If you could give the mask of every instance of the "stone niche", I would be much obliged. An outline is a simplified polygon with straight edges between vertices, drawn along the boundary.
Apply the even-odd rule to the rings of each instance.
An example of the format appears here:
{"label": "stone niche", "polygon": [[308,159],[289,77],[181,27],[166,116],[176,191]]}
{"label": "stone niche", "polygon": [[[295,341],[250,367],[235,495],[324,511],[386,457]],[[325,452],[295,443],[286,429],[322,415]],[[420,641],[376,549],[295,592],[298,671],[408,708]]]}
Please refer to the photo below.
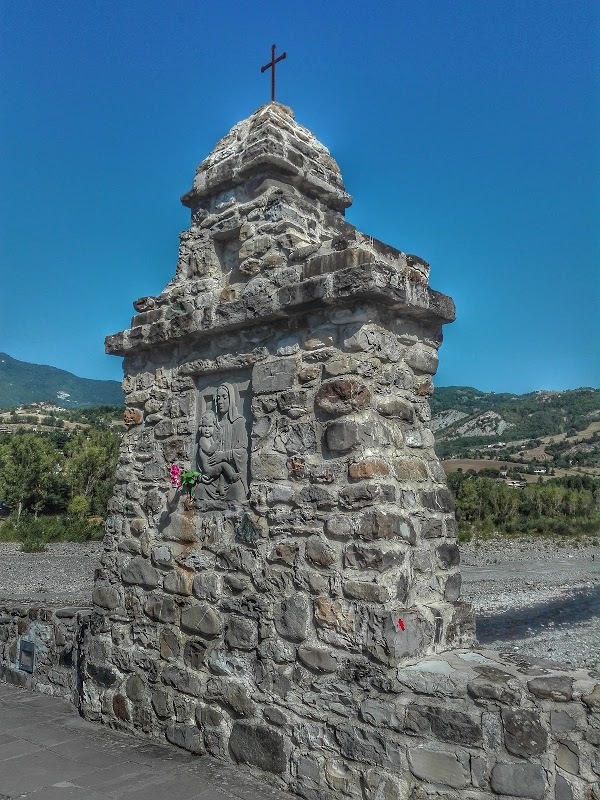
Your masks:
{"label": "stone niche", "polygon": [[[497,702],[515,702],[517,678],[498,662],[437,655],[474,643],[471,607],[459,601],[460,576],[452,498],[434,452],[429,403],[444,323],[454,320],[453,301],[428,287],[428,263],[360,233],[343,218],[351,201],[331,154],[284,107],[273,102],[235,126],[198,168],[191,191],[181,199],[191,210],[191,227],[182,235],[175,277],[159,296],[138,299],[130,328],[107,339],[107,351],[124,357],[127,435],[123,438],[83,662],[84,710],[86,717],[167,740],[186,749],[247,763],[309,799],[338,793],[395,799],[430,781],[438,787],[492,791],[491,782],[513,789],[519,780],[510,748],[497,771],[484,751],[503,730]],[[192,493],[169,483],[171,465],[201,473]],[[492,708],[486,728],[475,694]],[[547,780],[535,766],[536,791]]]}

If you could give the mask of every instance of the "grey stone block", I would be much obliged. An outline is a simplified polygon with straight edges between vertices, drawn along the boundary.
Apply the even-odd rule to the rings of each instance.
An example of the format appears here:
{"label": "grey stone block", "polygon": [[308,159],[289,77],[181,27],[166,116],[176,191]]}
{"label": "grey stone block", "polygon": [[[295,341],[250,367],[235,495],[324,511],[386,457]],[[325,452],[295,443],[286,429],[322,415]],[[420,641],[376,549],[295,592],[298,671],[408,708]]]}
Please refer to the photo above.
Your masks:
{"label": "grey stone block", "polygon": [[425,519],[421,521],[421,538],[440,538],[443,534],[443,530],[442,521],[435,518]]}
{"label": "grey stone block", "polygon": [[581,696],[584,704],[594,712],[600,712],[600,683],[596,683],[592,691]]}
{"label": "grey stone block", "polygon": [[175,745],[184,749],[195,755],[202,755],[205,751],[204,740],[202,735],[196,726],[180,724],[168,724],[165,730],[165,735],[168,741]]}
{"label": "grey stone block", "polygon": [[183,657],[185,664],[194,670],[199,670],[206,662],[207,645],[204,641],[190,639],[185,644],[183,651]]}
{"label": "grey stone block", "polygon": [[540,723],[540,716],[538,711],[523,709],[503,709],[502,716],[506,749],[517,755],[526,757],[543,753],[547,746],[547,733]]}
{"label": "grey stone block", "polygon": [[446,513],[450,513],[454,511],[454,500],[451,493],[448,489],[438,489],[434,490],[421,491],[421,501],[424,507],[429,510]]}
{"label": "grey stone block", "polygon": [[573,800],[573,791],[571,786],[567,780],[561,775],[557,773],[555,784],[555,800]]}
{"label": "grey stone block", "polygon": [[391,511],[384,511],[377,509],[363,511],[358,520],[356,534],[359,538],[371,541],[378,539],[401,539],[413,545],[416,541],[416,533],[412,521],[407,517]]}
{"label": "grey stone block", "polygon": [[250,717],[254,715],[255,711],[255,705],[250,696],[249,687],[242,682],[238,680],[227,677],[219,677],[209,679],[204,697],[208,701],[212,701],[224,704],[236,717]]}
{"label": "grey stone block", "polygon": [[328,536],[335,539],[347,539],[354,535],[355,529],[352,519],[346,515],[330,515],[325,522],[325,531]]}
{"label": "grey stone block", "polygon": [[227,645],[235,649],[251,650],[257,646],[258,640],[258,633],[256,623],[244,617],[240,616],[231,615],[228,624],[225,636],[225,641]]}
{"label": "grey stone block", "polygon": [[[414,409],[411,403],[396,395],[377,397],[375,404],[376,410],[384,416],[392,418],[400,419],[406,422],[412,422],[414,418]],[[401,473],[405,475],[407,471],[416,476],[414,479],[422,479],[427,476],[426,469],[423,476],[423,466],[421,462],[406,459],[404,463],[399,462],[399,468]]]}
{"label": "grey stone block", "polygon": [[[376,660],[391,665],[397,665],[404,659],[424,653],[430,645],[433,637],[433,631],[430,622],[415,610],[401,610],[393,613],[380,613],[372,611],[368,620],[366,648]],[[408,670],[399,670],[398,677],[402,681],[402,674]]]}
{"label": "grey stone block", "polygon": [[167,660],[178,657],[181,650],[179,639],[174,631],[168,628],[163,628],[159,635],[159,649],[161,657]]}
{"label": "grey stone block", "polygon": [[151,619],[165,623],[174,623],[177,617],[177,607],[172,598],[168,597],[155,596],[151,596],[144,606],[144,611]]}
{"label": "grey stone block", "polygon": [[283,391],[293,387],[297,367],[295,359],[291,358],[284,359],[280,358],[275,361],[256,364],[253,369],[252,376],[252,388],[255,394],[263,393]]}
{"label": "grey stone block", "polygon": [[528,681],[527,686],[530,692],[541,699],[550,699],[559,702],[566,702],[572,700],[573,696],[573,678],[568,676],[542,676]]}
{"label": "grey stone block", "polygon": [[[109,688],[115,685],[119,678],[115,670],[107,666],[88,663],[86,669],[88,676],[92,678],[98,685]],[[27,676],[23,673],[19,673],[25,677]]]}
{"label": "grey stone block", "polygon": [[192,592],[191,588],[192,574],[182,571],[174,570],[163,577],[163,589],[167,592],[184,596],[190,596]]}
{"label": "grey stone block", "polygon": [[295,642],[301,642],[305,640],[308,635],[310,608],[310,604],[308,598],[304,595],[300,593],[295,593],[276,604],[274,610],[274,620],[277,631],[285,638]]}
{"label": "grey stone block", "polygon": [[421,694],[454,697],[462,697],[466,695],[467,685],[470,677],[470,673],[454,669],[442,658],[428,658],[408,667],[398,668],[398,678],[401,683]]}
{"label": "grey stone block", "polygon": [[570,714],[566,711],[552,710],[550,713],[550,726],[553,733],[558,734],[566,733],[576,728],[577,728],[577,720]]}
{"label": "grey stone block", "polygon": [[312,422],[300,422],[292,424],[286,422],[279,425],[277,434],[275,438],[275,448],[281,450],[290,455],[303,455],[315,451],[317,440],[314,426]]}
{"label": "grey stone block", "polygon": [[436,350],[421,343],[417,343],[410,348],[406,354],[404,359],[406,363],[419,373],[424,373],[433,375],[436,373],[438,364],[438,356]]}
{"label": "grey stone block", "polygon": [[167,568],[172,567],[173,556],[170,548],[165,545],[160,545],[153,548],[151,554],[152,563],[156,566]]}
{"label": "grey stone block", "polygon": [[268,772],[279,774],[286,772],[287,762],[287,757],[284,737],[280,732],[264,725],[239,720],[234,723],[229,741],[229,748],[237,761],[256,766]]}
{"label": "grey stone block", "polygon": [[298,657],[303,664],[313,671],[324,673],[330,673],[335,672],[338,666],[337,659],[326,650],[320,648],[303,646],[298,649]]}
{"label": "grey stone block", "polygon": [[498,763],[493,766],[491,777],[491,789],[499,794],[522,798],[529,798],[533,800],[544,800],[546,784],[544,770],[539,764],[516,762],[511,763]]}
{"label": "grey stone block", "polygon": [[451,708],[446,708],[438,706],[430,706],[425,708],[423,712],[429,721],[433,735],[441,741],[450,742],[468,746],[481,746],[483,742],[483,735],[480,722],[472,716],[464,712]]}
{"label": "grey stone block", "polygon": [[335,730],[335,737],[342,755],[347,758],[372,765],[376,765],[399,768],[405,766],[403,752],[381,732],[350,725],[340,725]]}
{"label": "grey stone block", "polygon": [[221,577],[213,572],[204,571],[194,577],[193,581],[192,590],[195,597],[202,600],[208,600],[214,602],[218,599],[221,593]]}
{"label": "grey stone block", "polygon": [[445,543],[437,547],[435,551],[436,558],[440,567],[447,568],[460,565],[460,553],[457,545],[453,543]]}
{"label": "grey stone block", "polygon": [[92,594],[92,602],[97,605],[108,610],[113,610],[119,606],[120,602],[120,594],[117,588],[110,586],[104,586],[100,584],[95,584]]}
{"label": "grey stone block", "polygon": [[398,567],[404,563],[405,557],[404,552],[394,549],[384,550],[379,547],[370,547],[359,544],[351,544],[346,547],[344,551],[344,565],[349,568],[360,570],[374,570],[378,572],[383,572],[393,567]]}
{"label": "grey stone block", "polygon": [[362,438],[362,427],[361,423],[347,419],[338,419],[329,424],[326,430],[326,444],[330,451],[337,452],[347,452],[360,445]]}
{"label": "grey stone block", "polygon": [[509,684],[511,677],[510,673],[504,671],[493,667],[481,665],[477,667],[478,677],[474,678],[469,682],[468,687],[469,694],[476,699],[494,700],[498,700],[503,703],[518,704],[520,699],[518,690],[512,688]]}
{"label": "grey stone block", "polygon": [[397,710],[392,697],[386,700],[366,699],[361,703],[360,710],[360,715],[361,719],[377,728],[388,728],[395,731],[400,732],[404,729],[402,718],[402,713]]}
{"label": "grey stone block", "polygon": [[183,693],[194,697],[198,697],[200,693],[200,683],[197,676],[193,673],[173,665],[164,669],[161,676],[163,683],[174,688]]}
{"label": "grey stone block", "polygon": [[194,606],[190,606],[182,611],[181,616],[181,624],[184,629],[192,633],[197,633],[211,638],[217,636],[222,631],[222,621],[220,615],[207,604],[203,603]]}
{"label": "grey stone block", "polygon": [[147,688],[145,683],[139,675],[134,674],[129,676],[126,683],[126,694],[129,699],[135,702],[141,702],[147,697],[148,693]]}
{"label": "grey stone block", "polygon": [[159,578],[159,574],[156,569],[152,566],[148,560],[140,556],[141,557],[134,557],[125,568],[121,571],[121,577],[124,583],[143,586],[144,588],[153,589],[158,586]]}
{"label": "grey stone block", "polygon": [[364,800],[409,800],[411,793],[410,783],[412,783],[410,776],[402,777],[398,775],[384,772],[379,768],[372,768],[364,772],[362,784]]}
{"label": "grey stone block", "polygon": [[470,782],[469,759],[468,753],[461,751],[447,752],[421,747],[409,748],[408,747],[408,761],[411,772],[418,778],[432,784],[438,784],[457,789],[465,788]]}
{"label": "grey stone block", "polygon": [[579,747],[576,742],[564,741],[559,744],[556,752],[555,759],[556,766],[569,773],[576,776],[580,773]]}
{"label": "grey stone block", "polygon": [[152,694],[151,700],[152,706],[155,712],[160,719],[165,719],[171,716],[173,709],[173,705],[172,700],[168,692],[161,689],[157,689]]}
{"label": "grey stone block", "polygon": [[386,587],[374,582],[345,580],[342,586],[344,595],[349,598],[372,603],[381,603],[386,602],[389,598],[389,591]]}
{"label": "grey stone block", "polygon": [[305,554],[309,561],[315,566],[327,568],[332,566],[336,560],[336,551],[329,545],[325,539],[314,535],[307,540],[305,548]]}
{"label": "grey stone block", "polygon": [[448,576],[444,589],[444,599],[449,602],[453,602],[457,601],[460,595],[462,579],[461,578],[461,574],[458,572]]}
{"label": "grey stone block", "polygon": [[368,482],[363,482],[358,484],[348,486],[339,493],[339,505],[343,508],[349,510],[357,510],[380,503],[391,502],[395,501],[395,492],[393,486],[382,484],[376,484]]}

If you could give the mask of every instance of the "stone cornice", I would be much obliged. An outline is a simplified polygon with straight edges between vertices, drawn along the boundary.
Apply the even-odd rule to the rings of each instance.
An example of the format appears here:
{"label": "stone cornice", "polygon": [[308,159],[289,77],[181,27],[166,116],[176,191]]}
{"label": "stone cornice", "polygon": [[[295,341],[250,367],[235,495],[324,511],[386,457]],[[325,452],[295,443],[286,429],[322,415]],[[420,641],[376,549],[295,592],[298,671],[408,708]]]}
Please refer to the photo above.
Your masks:
{"label": "stone cornice", "polygon": [[223,292],[216,291],[180,302],[176,313],[173,305],[165,305],[137,315],[132,320],[132,328],[106,338],[106,353],[122,356],[148,347],[179,340],[191,336],[204,336],[233,331],[258,325],[312,308],[349,304],[365,301],[404,315],[440,325],[455,320],[455,307],[451,298],[409,278],[381,262],[371,261],[366,263],[316,275],[285,286],[279,287],[267,280],[256,279],[245,285],[241,297],[227,302],[219,302]]}

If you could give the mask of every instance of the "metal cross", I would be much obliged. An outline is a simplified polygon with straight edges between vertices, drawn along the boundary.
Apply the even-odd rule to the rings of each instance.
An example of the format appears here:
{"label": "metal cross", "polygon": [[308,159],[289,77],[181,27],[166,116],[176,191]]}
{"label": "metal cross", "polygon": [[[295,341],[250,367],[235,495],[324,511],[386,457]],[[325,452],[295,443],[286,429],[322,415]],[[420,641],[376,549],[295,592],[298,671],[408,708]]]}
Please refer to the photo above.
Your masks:
{"label": "metal cross", "polygon": [[280,61],[284,60],[287,56],[286,51],[276,59],[275,56],[276,45],[274,43],[271,48],[272,52],[272,60],[261,68],[261,73],[264,73],[267,69],[272,68],[271,81],[271,102],[275,102],[275,65]]}

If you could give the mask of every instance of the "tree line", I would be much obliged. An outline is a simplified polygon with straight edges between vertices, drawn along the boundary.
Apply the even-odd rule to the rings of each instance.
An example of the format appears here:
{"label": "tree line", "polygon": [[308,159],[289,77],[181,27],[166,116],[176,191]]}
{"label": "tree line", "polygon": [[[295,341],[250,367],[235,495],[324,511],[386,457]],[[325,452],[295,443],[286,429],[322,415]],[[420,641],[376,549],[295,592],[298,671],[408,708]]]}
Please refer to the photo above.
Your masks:
{"label": "tree line", "polygon": [[106,513],[107,503],[112,493],[119,445],[119,435],[113,428],[90,428],[70,433],[61,430],[45,433],[18,432],[0,436],[0,501],[12,513],[1,529],[3,539],[21,539],[28,550],[43,549],[45,542],[60,539],[84,540],[101,536],[103,519]]}
{"label": "tree line", "polygon": [[596,535],[600,530],[600,479],[589,476],[573,476],[551,479],[543,483],[531,484],[522,488],[509,487],[505,482],[466,473],[455,472],[448,475],[448,484],[454,495],[456,504],[456,516],[462,538],[469,538],[469,534],[498,532],[510,534],[523,534]]}

